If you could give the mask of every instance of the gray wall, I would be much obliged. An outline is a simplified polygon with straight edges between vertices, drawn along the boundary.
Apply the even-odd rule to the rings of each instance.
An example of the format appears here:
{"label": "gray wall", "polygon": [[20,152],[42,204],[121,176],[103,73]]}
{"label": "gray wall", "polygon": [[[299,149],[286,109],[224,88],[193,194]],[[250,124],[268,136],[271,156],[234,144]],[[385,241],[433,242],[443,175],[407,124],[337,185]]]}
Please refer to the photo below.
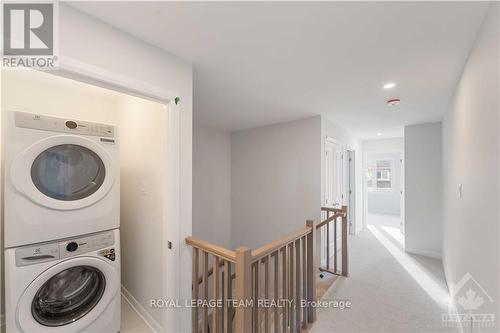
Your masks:
{"label": "gray wall", "polygon": [[442,180],[441,135],[441,122],[406,126],[405,129],[405,214],[405,250],[408,252],[437,257],[441,257],[442,247]]}
{"label": "gray wall", "polygon": [[321,117],[317,116],[291,122],[234,132],[231,136],[231,197],[232,245],[237,246],[247,246],[254,248],[268,243],[304,226],[307,219],[320,219],[321,190]]}
{"label": "gray wall", "polygon": [[[493,3],[479,33],[459,83],[451,106],[443,120],[443,156],[444,184],[443,189],[444,217],[443,260],[447,281],[452,292],[456,284],[468,271],[497,303],[491,303],[485,298],[485,303],[479,309],[481,313],[497,313],[497,327],[489,330],[498,332],[499,270],[499,155],[499,111],[500,107],[499,98],[499,66],[500,20],[498,3]],[[458,184],[463,184],[462,197],[458,197]]]}
{"label": "gray wall", "polygon": [[193,236],[231,249],[231,149],[230,132],[211,128],[195,123],[193,130]]}

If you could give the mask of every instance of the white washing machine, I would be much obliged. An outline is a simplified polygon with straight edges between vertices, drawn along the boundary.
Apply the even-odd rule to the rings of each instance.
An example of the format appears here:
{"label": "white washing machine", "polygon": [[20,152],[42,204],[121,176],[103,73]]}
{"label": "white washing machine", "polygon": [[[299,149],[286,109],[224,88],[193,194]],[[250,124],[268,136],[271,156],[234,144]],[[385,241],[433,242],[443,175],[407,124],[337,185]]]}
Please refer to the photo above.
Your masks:
{"label": "white washing machine", "polygon": [[5,244],[6,248],[58,239],[118,228],[120,215],[119,148],[117,141],[117,128],[110,125],[51,117],[42,115],[19,112],[7,112],[4,140],[5,154]]}
{"label": "white washing machine", "polygon": [[5,255],[6,331],[10,333],[18,332],[31,333],[54,333],[58,332],[71,333],[77,332],[108,333],[115,333],[120,331],[120,250],[119,230],[115,230],[57,241],[7,249]]}

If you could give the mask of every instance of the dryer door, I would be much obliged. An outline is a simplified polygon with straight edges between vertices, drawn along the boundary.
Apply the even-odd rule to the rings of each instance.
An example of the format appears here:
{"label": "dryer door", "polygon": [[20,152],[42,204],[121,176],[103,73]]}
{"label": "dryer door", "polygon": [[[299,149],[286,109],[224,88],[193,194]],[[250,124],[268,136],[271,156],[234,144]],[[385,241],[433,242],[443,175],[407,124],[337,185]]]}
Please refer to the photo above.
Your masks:
{"label": "dryer door", "polygon": [[77,332],[94,322],[114,298],[118,291],[119,277],[113,266],[102,259],[91,257],[79,257],[67,260],[55,265],[38,276],[28,287],[22,296],[18,308],[18,316],[19,324],[25,332]]}
{"label": "dryer door", "polygon": [[108,153],[97,143],[87,138],[70,135],[59,135],[42,140],[29,147],[14,162],[11,170],[12,182],[16,188],[34,202],[49,208],[64,210],[79,209],[93,204],[103,198],[110,191],[115,179],[115,167]]}

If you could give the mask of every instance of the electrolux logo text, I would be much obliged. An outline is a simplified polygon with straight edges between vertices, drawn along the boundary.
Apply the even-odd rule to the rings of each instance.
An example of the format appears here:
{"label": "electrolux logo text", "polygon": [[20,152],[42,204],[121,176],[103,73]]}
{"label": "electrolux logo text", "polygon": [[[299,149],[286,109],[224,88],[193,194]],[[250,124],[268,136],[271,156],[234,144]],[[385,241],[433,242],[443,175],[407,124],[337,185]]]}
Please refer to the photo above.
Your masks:
{"label": "electrolux logo text", "polygon": [[55,68],[57,60],[56,19],[56,3],[26,3],[3,3],[3,67],[29,67],[49,69]]}

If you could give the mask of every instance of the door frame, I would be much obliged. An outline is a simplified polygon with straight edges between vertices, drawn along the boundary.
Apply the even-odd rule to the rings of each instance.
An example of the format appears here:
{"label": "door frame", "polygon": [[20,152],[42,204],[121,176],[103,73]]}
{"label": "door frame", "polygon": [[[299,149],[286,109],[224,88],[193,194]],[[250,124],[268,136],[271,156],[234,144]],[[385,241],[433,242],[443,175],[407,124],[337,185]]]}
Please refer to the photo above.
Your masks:
{"label": "door frame", "polygon": [[[347,181],[346,177],[348,173],[346,172],[348,166],[346,162],[346,158],[345,158],[348,147],[345,143],[341,141],[328,136],[325,137],[324,149],[325,159],[324,163],[326,163],[326,148],[329,143],[337,144],[341,147],[342,151],[342,159],[341,180],[342,184],[341,185],[342,200],[341,201],[340,206],[345,205],[347,197],[346,188]],[[325,167],[325,181],[326,179],[326,169]],[[323,202],[324,206],[327,202]],[[325,192],[326,194],[326,187]],[[326,195],[325,198],[326,201]]]}
{"label": "door frame", "polygon": [[363,196],[363,228],[366,228],[368,223],[368,201],[367,178],[368,158],[370,154],[396,153],[400,153],[402,162],[401,169],[401,176],[400,183],[401,189],[403,193],[399,192],[403,199],[400,198],[400,217],[402,220],[401,226],[404,228],[404,191],[405,187],[404,170],[404,149],[381,149],[379,150],[369,150],[363,152],[362,186]]}
{"label": "door frame", "polygon": [[356,234],[356,172],[356,151],[353,149],[347,148],[346,152],[348,156],[348,191],[348,203],[349,201],[348,210],[349,234],[354,235]]}
{"label": "door frame", "polygon": [[[326,205],[326,192],[327,190],[325,182],[326,182],[326,155],[327,147],[328,143],[336,144],[340,146],[342,151],[342,159],[341,178],[340,176],[342,182],[341,186],[342,200],[339,206],[346,205],[347,199],[346,187],[347,182],[346,177],[347,177],[348,165],[345,158],[347,149],[349,149],[348,145],[342,141],[329,136],[324,136],[324,142],[322,145],[323,153],[322,160],[322,167],[324,170],[324,178],[322,178],[322,189],[324,197],[321,204],[324,206]],[[326,228],[321,228],[320,235],[320,240],[318,244],[320,251],[320,261],[321,265],[326,266],[326,247],[322,245],[326,243]],[[321,216],[321,220],[325,220],[326,215]],[[333,240],[333,236],[329,239]],[[339,237],[341,234],[339,231]]]}
{"label": "door frame", "polygon": [[[167,113],[167,140],[165,153],[167,157],[167,172],[165,186],[167,193],[163,208],[164,214],[163,236],[165,255],[164,272],[172,278],[164,278],[163,293],[168,299],[182,299],[187,293],[191,294],[191,282],[182,277],[191,271],[190,260],[180,260],[189,249],[185,246],[184,239],[192,233],[191,224],[188,220],[191,216],[190,205],[186,202],[187,196],[183,194],[190,182],[181,167],[182,159],[181,143],[182,127],[182,105],[175,102],[177,97],[183,98],[179,94],[124,75],[120,73],[101,68],[66,56],[60,56],[59,69],[47,73],[135,96],[151,100],[163,104]],[[182,330],[191,323],[182,323],[182,316],[176,315],[176,311],[163,311],[162,322],[163,330],[168,331]]]}

